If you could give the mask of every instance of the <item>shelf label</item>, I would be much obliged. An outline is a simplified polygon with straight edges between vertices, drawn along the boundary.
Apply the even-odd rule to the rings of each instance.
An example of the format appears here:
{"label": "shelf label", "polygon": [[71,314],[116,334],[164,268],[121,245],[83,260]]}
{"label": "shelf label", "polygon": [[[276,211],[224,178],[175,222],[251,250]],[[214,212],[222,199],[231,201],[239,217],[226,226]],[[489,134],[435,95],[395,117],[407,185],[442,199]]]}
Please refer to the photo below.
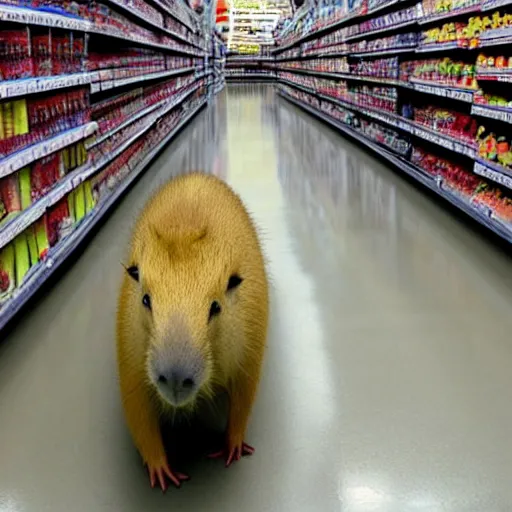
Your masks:
{"label": "shelf label", "polygon": [[446,88],[433,85],[414,83],[414,88],[416,91],[439,96],[449,98],[466,102],[471,103],[473,100],[473,93],[469,91],[464,91],[456,89]]}
{"label": "shelf label", "polygon": [[482,4],[481,9],[482,11],[487,10],[495,9],[504,6],[510,5],[512,1],[508,0],[485,0]]}
{"label": "shelf label", "polygon": [[476,153],[475,149],[468,146],[463,143],[449,138],[441,135],[436,134],[416,126],[414,128],[414,134],[424,139],[437,145],[442,146],[448,149],[467,156],[471,158],[476,158]]}
{"label": "shelf label", "polygon": [[6,6],[0,6],[0,20],[7,22],[41,25],[56,28],[61,28],[71,30],[84,31],[88,31],[91,25],[88,21],[84,20],[76,19],[57,14],[46,13],[22,8],[14,8]]}
{"label": "shelf label", "polygon": [[508,111],[497,109],[490,107],[477,105],[473,105],[472,108],[471,113],[477,115],[501,121],[512,124],[512,111]]}
{"label": "shelf label", "polygon": [[93,122],[87,125],[74,129],[69,133],[54,136],[52,139],[39,142],[34,145],[7,157],[0,161],[0,177],[5,176],[28,165],[29,164],[61,149],[82,139],[92,133],[97,129],[97,124]]}
{"label": "shelf label", "polygon": [[474,171],[477,174],[483,176],[512,190],[512,177],[494,170],[478,162],[475,162]]}
{"label": "shelf label", "polygon": [[408,123],[404,121],[400,120],[398,120],[397,127],[401,129],[410,133],[414,133],[414,128]]}

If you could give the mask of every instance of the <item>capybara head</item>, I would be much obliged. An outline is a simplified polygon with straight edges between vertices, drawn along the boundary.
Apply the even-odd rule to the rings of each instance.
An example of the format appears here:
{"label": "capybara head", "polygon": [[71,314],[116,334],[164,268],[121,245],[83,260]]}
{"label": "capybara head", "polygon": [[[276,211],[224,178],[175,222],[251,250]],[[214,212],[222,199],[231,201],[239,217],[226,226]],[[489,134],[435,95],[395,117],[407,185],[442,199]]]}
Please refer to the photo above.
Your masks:
{"label": "capybara head", "polygon": [[126,268],[136,287],[136,306],[147,335],[146,364],[148,378],[164,402],[175,408],[193,406],[198,396],[210,394],[219,376],[218,354],[226,350],[226,340],[234,339],[235,307],[244,286],[244,276],[238,265],[235,246],[218,238],[213,227],[205,224],[204,219],[194,219],[194,212],[190,211],[179,219],[164,219],[160,222],[152,216],[142,220],[133,242],[131,260]]}

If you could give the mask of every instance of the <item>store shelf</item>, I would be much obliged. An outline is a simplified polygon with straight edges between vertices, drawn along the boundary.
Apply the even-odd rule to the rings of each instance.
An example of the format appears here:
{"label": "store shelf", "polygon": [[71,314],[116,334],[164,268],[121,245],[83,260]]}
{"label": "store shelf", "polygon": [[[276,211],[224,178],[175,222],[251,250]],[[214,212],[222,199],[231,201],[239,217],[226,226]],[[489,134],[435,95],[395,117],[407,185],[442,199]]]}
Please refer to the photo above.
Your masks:
{"label": "store shelf", "polygon": [[477,68],[476,75],[477,81],[493,81],[508,82],[512,82],[512,70],[506,69],[497,69]]}
{"label": "store shelf", "polygon": [[443,52],[453,50],[463,50],[468,49],[461,46],[455,41],[451,42],[426,44],[420,45],[416,48],[416,53],[424,53]]}
{"label": "store shelf", "polygon": [[277,71],[294,73],[325,77],[339,80],[341,79],[345,80],[362,81],[405,88],[412,89],[424,93],[438,96],[461,101],[469,103],[473,103],[473,90],[458,88],[450,86],[412,79],[410,83],[395,79],[356,75],[347,73],[333,73],[297,68],[279,67]]}
{"label": "store shelf", "polygon": [[14,216],[9,217],[0,224],[0,248],[2,248],[24,231],[41,217],[42,217],[48,208],[55,204],[73,190],[73,178],[76,174],[89,167],[89,164],[86,165],[63,178],[50,192],[32,204],[30,207]]}
{"label": "store shelf", "polygon": [[407,132],[417,137],[462,155],[472,158],[476,158],[476,147],[470,146],[466,143],[448,135],[444,134],[425,126],[396,114],[358,105],[319,93],[314,90],[304,86],[300,86],[288,80],[280,79],[281,82],[299,89],[316,96],[323,100],[326,100],[345,108],[357,112],[391,126]]}
{"label": "store shelf", "polygon": [[90,33],[137,43],[155,48],[163,49],[177,53],[194,56],[203,56],[204,52],[200,53],[186,50],[181,48],[155,42],[146,39],[129,33],[125,33],[117,30],[111,26],[105,25],[98,26],[86,20],[79,18],[25,8],[0,5],[0,21],[23,24],[24,25],[36,25]]}
{"label": "store shelf", "polygon": [[[124,14],[143,22],[152,28],[156,28],[158,30],[198,49],[202,50],[204,48],[189,40],[187,37],[177,33],[167,28],[163,24],[163,17],[159,22],[148,17],[137,9],[122,0],[107,0],[107,2],[121,10]],[[179,22],[183,24],[183,20],[178,20]],[[186,27],[191,30],[189,26]]]}
{"label": "store shelf", "polygon": [[477,153],[476,146],[472,146],[465,142],[435,130],[435,129],[427,127],[413,121],[408,121],[413,128],[412,133],[416,136],[437,145],[454,152],[468,157],[472,159],[476,158]]}
{"label": "store shelf", "polygon": [[129,34],[119,31],[112,27],[106,26],[98,26],[91,24],[88,32],[107,37],[111,37],[117,39],[125,41],[134,42],[149,47],[162,49],[185,55],[191,56],[204,57],[204,51],[200,52],[189,50],[172,45],[158,43],[147,39],[146,38],[137,36],[133,34]]}
{"label": "store shelf", "polygon": [[225,76],[226,80],[233,79],[247,79],[256,78],[275,79],[277,78],[275,74],[259,73],[248,73],[246,74],[226,74]]}
{"label": "store shelf", "polygon": [[394,24],[379,28],[371,31],[367,31],[352,35],[345,38],[346,42],[355,40],[360,39],[367,38],[382,34],[391,31],[395,31],[407,27],[411,26],[416,24],[416,19],[412,19],[398,24]]}
{"label": "store shelf", "polygon": [[481,11],[486,11],[508,6],[512,5],[512,0],[484,0],[481,5]]}
{"label": "store shelf", "polygon": [[[196,83],[196,86],[175,97],[160,102],[156,107],[161,107],[166,104],[156,115],[149,119],[145,125],[135,134],[112,151],[93,164],[89,163],[72,172],[64,178],[46,195],[11,219],[0,224],[0,248],[2,248],[31,225],[45,213],[46,209],[55,204],[83,182],[95,174],[119,156],[137,140],[153,127],[155,122],[171,110],[176,107],[202,85]],[[131,118],[129,123],[123,123],[125,126],[134,122],[137,119]],[[107,135],[112,136],[114,131]],[[120,126],[115,132],[122,128]]]}
{"label": "store shelf", "polygon": [[37,25],[55,28],[59,28],[68,30],[88,32],[92,28],[92,24],[86,20],[82,19],[33,9],[0,5],[0,21],[6,22],[17,23],[25,25]]}
{"label": "store shelf", "polygon": [[282,67],[275,70],[277,71],[295,73],[308,75],[324,77],[336,79],[342,79],[345,77],[339,73],[321,72],[323,71],[310,70],[303,68],[292,68]]}
{"label": "store shelf", "polygon": [[71,129],[40,142],[31,145],[19,151],[0,160],[0,178],[8,175],[30,164],[92,135],[97,129],[97,123],[91,121],[90,123]]}
{"label": "store shelf", "polygon": [[[350,52],[346,51],[341,51],[329,52],[322,51],[315,53],[306,53],[300,56],[295,58],[283,59],[284,60],[297,60],[313,58],[334,58],[348,56]],[[319,50],[323,50],[320,47]]]}
{"label": "store shelf", "polygon": [[166,5],[160,0],[152,0],[152,2],[165,12],[176,20],[178,21],[188,28],[190,31],[194,31],[193,27],[189,22],[185,20],[177,13]]}
{"label": "store shelf", "polygon": [[22,79],[5,81],[0,81],[0,99],[10,98],[40,93],[44,93],[48,91],[66,88],[70,88],[90,84],[94,73],[75,73],[77,74],[43,77],[34,77]]}
{"label": "store shelf", "polygon": [[3,306],[0,310],[0,331],[9,321],[45,283],[57,269],[78,247],[91,231],[148,165],[159,153],[164,147],[206,103],[204,99],[197,107],[185,116],[178,124],[144,159],[125,179],[110,196],[96,206],[94,210],[81,222],[71,234],[50,250],[46,259],[31,269],[27,275],[24,283]]}
{"label": "store shelf", "polygon": [[[143,117],[160,108],[169,102],[169,98],[166,98],[137,112],[120,124],[98,137],[88,145],[85,147],[88,151],[121,130]],[[189,95],[200,87],[200,84],[196,84],[195,86],[187,90],[183,97],[185,97]],[[180,99],[177,100],[179,104],[183,99],[180,94]],[[195,78],[198,80],[204,76],[204,74]]]}
{"label": "store shelf", "polygon": [[405,47],[405,48],[401,47],[399,48],[385,49],[376,51],[348,53],[351,57],[367,57],[378,56],[393,55],[407,53],[411,53],[416,50],[416,46]]}
{"label": "store shelf", "polygon": [[512,244],[512,229],[492,216],[487,208],[479,209],[450,192],[443,185],[442,180],[437,180],[430,177],[410,163],[395,155],[381,146],[376,144],[354,130],[338,121],[310,106],[280,91],[281,96],[306,111],[321,119],[365,145],[406,173],[465,213],[472,218],[489,229],[508,242]]}
{"label": "store shelf", "polygon": [[228,56],[226,60],[227,63],[265,63],[274,62],[275,60],[274,58],[268,57],[232,57]]}
{"label": "store shelf", "polygon": [[203,42],[203,46],[200,44],[198,44],[189,40],[184,36],[171,30],[166,28],[162,28],[163,31],[169,35],[193,47],[194,47],[202,52],[204,52],[204,40]]}
{"label": "store shelf", "polygon": [[404,3],[408,0],[393,0],[385,2],[384,2],[380,5],[377,6],[372,9],[368,9],[365,15],[364,14],[365,17],[372,16],[381,11],[390,7],[397,5],[401,3]]}
{"label": "store shelf", "polygon": [[385,111],[359,105],[318,92],[305,86],[300,85],[285,79],[279,79],[280,82],[296,88],[312,95],[314,95],[321,99],[332,103],[352,111],[357,112],[371,118],[379,121],[396,128],[404,129],[410,133],[413,133],[413,128],[409,121],[396,114]]}
{"label": "store shelf", "polygon": [[132,18],[134,18],[148,25],[152,28],[156,28],[160,30],[164,30],[163,23],[163,15],[159,21],[153,19],[147,16],[142,12],[138,10],[135,6],[129,4],[122,0],[104,0],[106,3],[111,5],[116,8],[125,15],[127,15]]}
{"label": "store shelf", "polygon": [[446,12],[434,14],[426,16],[418,17],[418,25],[424,25],[434,23],[447,19],[449,19],[477,12],[480,12],[481,8],[480,4],[476,4],[471,6],[463,8],[453,10]]}
{"label": "store shelf", "polygon": [[473,103],[473,96],[474,92],[473,90],[458,88],[441,84],[437,84],[432,82],[410,79],[411,87],[416,91],[424,93],[461,101],[469,103]]}
{"label": "store shelf", "polygon": [[480,105],[474,104],[471,110],[471,114],[480,116],[501,121],[507,123],[512,124],[512,108],[509,108],[486,105]]}
{"label": "store shelf", "polygon": [[356,75],[348,73],[335,73],[297,68],[276,68],[276,71],[296,73],[330,78],[340,80],[340,79],[347,80],[363,81],[368,82],[390,85],[405,87],[409,87],[409,84],[395,79]]}
{"label": "store shelf", "polygon": [[279,79],[280,82],[286,84],[295,88],[316,96],[321,99],[362,114],[366,116],[380,121],[394,127],[400,127],[400,116],[395,114],[359,105],[323,94],[305,86],[300,85],[285,79]]}
{"label": "store shelf", "polygon": [[[274,52],[279,53],[288,49],[294,47],[307,40],[316,39],[349,23],[354,21],[358,18],[367,17],[375,14],[383,10],[398,4],[406,2],[408,0],[391,0],[380,5],[370,10],[353,12],[348,15],[322,27],[313,30],[277,48]],[[345,40],[360,38],[377,34],[394,29],[398,29],[404,27],[415,24],[417,20],[411,20],[398,25],[387,27],[362,34],[355,35],[348,38]]]}
{"label": "store shelf", "polygon": [[93,94],[132,84],[152,80],[180,75],[194,72],[197,67],[189,67],[185,68],[182,68],[160,72],[147,74],[124,78],[94,82],[91,85],[91,93]]}
{"label": "store shelf", "polygon": [[497,29],[487,30],[481,33],[479,39],[479,43],[480,47],[486,47],[502,45],[509,45],[512,41],[512,27],[508,27],[506,28],[501,28]]}
{"label": "store shelf", "polygon": [[359,11],[337,20],[332,23],[303,35],[296,39],[282,46],[280,46],[272,53],[280,53],[285,50],[296,46],[302,42],[311,39],[315,39],[327,33],[335,30],[345,24],[349,22],[354,20],[363,13]]}
{"label": "store shelf", "polygon": [[197,86],[188,90],[176,97],[166,100],[166,104],[151,117],[147,119],[143,127],[135,134],[95,163],[75,176],[73,183],[75,187],[96,173],[102,168],[122,154],[127,149],[138,139],[153,127],[156,122],[171,110],[178,106],[190,95],[202,85],[197,84]]}
{"label": "store shelf", "polygon": [[511,190],[512,190],[512,170],[504,167],[496,163],[484,160],[479,158],[475,163],[474,168],[474,173],[487,178]]}

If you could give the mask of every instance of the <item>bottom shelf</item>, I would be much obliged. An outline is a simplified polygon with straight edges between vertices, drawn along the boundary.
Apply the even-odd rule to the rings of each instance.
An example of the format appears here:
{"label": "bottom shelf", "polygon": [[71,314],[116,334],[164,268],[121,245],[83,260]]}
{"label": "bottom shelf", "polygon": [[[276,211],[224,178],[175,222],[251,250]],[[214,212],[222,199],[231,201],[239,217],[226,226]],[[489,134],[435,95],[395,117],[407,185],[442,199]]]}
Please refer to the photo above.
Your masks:
{"label": "bottom shelf", "polygon": [[263,79],[264,80],[277,80],[277,76],[275,74],[259,73],[248,73],[244,74],[226,74],[225,77],[226,80],[247,80],[251,81],[256,79],[259,80]]}
{"label": "bottom shelf", "polygon": [[36,266],[20,288],[16,290],[11,298],[5,303],[0,312],[0,331],[49,278],[55,271],[77,248],[96,225],[126,191],[134,181],[169,142],[207,103],[204,99],[196,108],[186,115],[166,137],[154,148],[150,152],[119,186],[114,192],[102,201],[98,203],[96,207],[68,237],[54,247],[46,259]]}
{"label": "bottom shelf", "polygon": [[486,211],[482,212],[458,196],[444,189],[442,181],[430,177],[412,164],[387,150],[382,146],[369,140],[361,134],[310,105],[288,95],[282,91],[278,91],[280,95],[287,100],[324,121],[368,147],[422,184],[430,189],[461,210],[475,220],[508,242],[512,244],[512,230],[497,219],[490,216],[490,213]]}

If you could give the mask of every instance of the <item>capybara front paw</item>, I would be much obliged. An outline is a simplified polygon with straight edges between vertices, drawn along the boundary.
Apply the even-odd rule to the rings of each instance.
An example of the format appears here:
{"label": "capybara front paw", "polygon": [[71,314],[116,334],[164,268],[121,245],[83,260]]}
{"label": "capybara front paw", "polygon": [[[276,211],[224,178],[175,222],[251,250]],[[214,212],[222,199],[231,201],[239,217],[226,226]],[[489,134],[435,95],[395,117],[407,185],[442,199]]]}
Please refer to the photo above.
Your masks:
{"label": "capybara front paw", "polygon": [[224,449],[213,453],[209,455],[209,458],[216,459],[223,458],[226,462],[226,467],[228,467],[234,462],[240,460],[242,456],[249,456],[254,453],[255,449],[246,443],[242,442],[231,447],[227,447]]}
{"label": "capybara front paw", "polygon": [[189,476],[185,474],[171,470],[167,461],[155,464],[147,464],[151,487],[153,488],[157,485],[159,485],[164,493],[167,488],[167,478],[178,488],[181,486],[181,482],[189,480]]}

